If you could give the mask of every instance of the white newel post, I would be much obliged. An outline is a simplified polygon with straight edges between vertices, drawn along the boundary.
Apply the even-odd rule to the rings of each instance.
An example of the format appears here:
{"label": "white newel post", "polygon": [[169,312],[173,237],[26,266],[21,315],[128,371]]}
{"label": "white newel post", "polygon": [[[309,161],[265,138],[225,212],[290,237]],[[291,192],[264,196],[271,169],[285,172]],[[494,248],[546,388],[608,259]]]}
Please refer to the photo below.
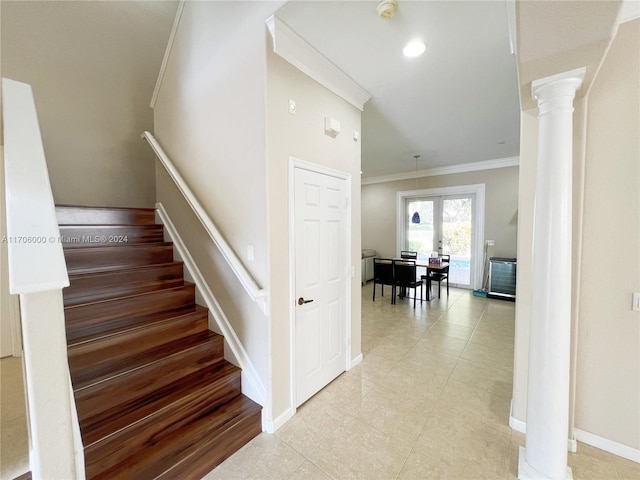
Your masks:
{"label": "white newel post", "polygon": [[73,427],[77,422],[73,408],[74,402],[69,383],[69,371],[66,349],[67,345],[64,324],[63,298],[61,289],[52,291],[20,295],[20,301],[26,375],[28,408],[31,444],[30,466],[34,480],[60,479],[77,480],[84,477],[84,465],[78,465],[79,461],[76,457],[80,452],[76,450]]}
{"label": "white newel post", "polygon": [[583,80],[585,68],[575,70],[537,80],[532,83],[532,93],[539,106],[539,126],[532,265],[532,306],[531,310],[526,430],[526,447],[521,447],[518,468],[518,479],[523,480],[537,479],[562,480],[573,478],[567,463],[570,369],[572,213],[572,179],[573,99]]}

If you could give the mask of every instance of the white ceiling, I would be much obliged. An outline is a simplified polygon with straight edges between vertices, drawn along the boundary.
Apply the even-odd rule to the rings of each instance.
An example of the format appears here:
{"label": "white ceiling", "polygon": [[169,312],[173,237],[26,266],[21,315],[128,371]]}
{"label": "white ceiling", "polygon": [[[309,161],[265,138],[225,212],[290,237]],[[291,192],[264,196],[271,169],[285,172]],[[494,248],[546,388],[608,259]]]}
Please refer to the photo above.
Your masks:
{"label": "white ceiling", "polygon": [[[421,154],[418,170],[512,157],[519,155],[519,98],[515,55],[510,54],[506,1],[416,1],[400,0],[398,12],[393,18],[384,21],[376,12],[377,1],[291,1],[278,11],[278,16],[308,42],[369,92],[373,96],[365,106],[362,118],[362,159],[363,179],[415,171],[414,154]],[[401,52],[407,41],[421,38],[428,45],[425,54],[416,58],[405,58]]]}

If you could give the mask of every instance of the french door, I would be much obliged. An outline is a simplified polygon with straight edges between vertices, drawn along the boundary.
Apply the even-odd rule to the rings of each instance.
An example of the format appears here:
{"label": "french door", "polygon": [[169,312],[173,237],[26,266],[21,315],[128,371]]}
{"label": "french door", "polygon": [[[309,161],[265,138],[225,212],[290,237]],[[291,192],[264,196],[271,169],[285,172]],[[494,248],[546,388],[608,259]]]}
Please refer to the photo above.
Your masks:
{"label": "french door", "polygon": [[475,196],[474,192],[448,195],[404,197],[404,250],[417,251],[419,259],[428,259],[433,252],[450,255],[449,281],[455,286],[465,288],[472,288],[475,271],[474,252],[474,226]]}

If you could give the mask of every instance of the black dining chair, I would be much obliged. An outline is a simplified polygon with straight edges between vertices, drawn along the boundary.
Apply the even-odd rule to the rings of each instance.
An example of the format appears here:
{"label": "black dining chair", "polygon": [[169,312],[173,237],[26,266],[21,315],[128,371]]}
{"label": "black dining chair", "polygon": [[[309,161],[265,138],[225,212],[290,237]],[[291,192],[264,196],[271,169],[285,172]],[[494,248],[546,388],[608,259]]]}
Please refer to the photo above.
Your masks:
{"label": "black dining chair", "polygon": [[413,251],[401,251],[401,259],[411,259],[416,260],[417,258],[417,252]]}
{"label": "black dining chair", "polygon": [[431,290],[431,282],[438,282],[438,298],[441,298],[441,285],[442,281],[446,280],[447,296],[449,295],[449,273],[450,255],[444,255],[444,254],[439,256],[442,263],[447,263],[446,267],[440,270],[435,271],[433,270],[428,270],[428,275],[422,275],[421,279],[426,282],[427,288],[427,292],[428,298],[430,298]]}
{"label": "black dining chair", "polygon": [[392,294],[395,298],[395,291],[396,287],[400,287],[402,292],[406,292],[406,289],[413,288],[414,290],[414,309],[416,305],[417,287],[420,287],[420,292],[421,304],[423,300],[422,289],[423,283],[421,279],[419,281],[416,276],[416,265],[415,260],[393,260],[393,266],[395,281]]}
{"label": "black dining chair", "polygon": [[373,263],[374,276],[373,281],[373,301],[375,301],[376,288],[376,284],[381,285],[381,295],[384,296],[384,285],[388,285],[392,287],[392,296],[391,303],[395,304],[395,293],[394,280],[393,261],[392,259],[374,258]]}

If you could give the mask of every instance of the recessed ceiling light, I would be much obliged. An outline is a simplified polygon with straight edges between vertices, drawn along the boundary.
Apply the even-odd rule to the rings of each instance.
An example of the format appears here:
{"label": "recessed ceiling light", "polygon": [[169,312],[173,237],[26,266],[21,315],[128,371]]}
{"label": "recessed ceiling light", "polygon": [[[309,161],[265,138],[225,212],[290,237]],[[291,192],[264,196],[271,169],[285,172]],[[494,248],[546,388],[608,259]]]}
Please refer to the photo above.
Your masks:
{"label": "recessed ceiling light", "polygon": [[410,57],[415,57],[421,55],[426,49],[425,43],[420,40],[413,40],[406,44],[402,51],[403,55]]}

